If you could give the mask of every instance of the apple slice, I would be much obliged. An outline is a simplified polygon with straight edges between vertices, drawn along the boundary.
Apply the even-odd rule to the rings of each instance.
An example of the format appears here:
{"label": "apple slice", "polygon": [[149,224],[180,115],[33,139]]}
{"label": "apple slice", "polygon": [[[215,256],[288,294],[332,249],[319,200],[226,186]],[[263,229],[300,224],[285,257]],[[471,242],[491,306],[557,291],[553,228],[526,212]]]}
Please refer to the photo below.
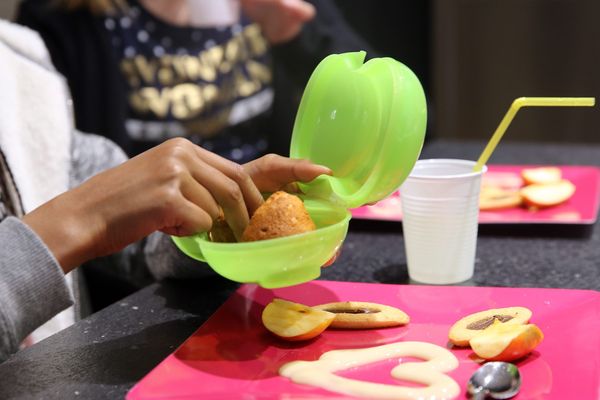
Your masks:
{"label": "apple slice", "polygon": [[301,304],[288,301],[276,298],[264,308],[262,315],[262,321],[265,328],[280,338],[291,341],[299,341],[311,339],[322,333],[332,322],[335,318],[336,314],[330,312],[317,309]]}
{"label": "apple slice", "polygon": [[562,174],[560,169],[556,167],[539,167],[537,168],[526,168],[521,171],[521,175],[526,185],[535,184],[543,184],[554,183],[559,182],[562,178]]}
{"label": "apple slice", "polygon": [[521,189],[521,195],[525,204],[531,207],[543,208],[557,205],[562,203],[569,199],[575,192],[575,185],[567,180],[563,179],[557,182],[545,184],[535,184],[529,185]]}
{"label": "apple slice", "polygon": [[532,324],[519,325],[515,324],[503,324],[498,322],[493,324],[478,335],[470,339],[469,343],[473,351],[481,358],[490,361],[511,361],[519,359],[530,353],[543,339],[543,333],[536,325]]}
{"label": "apple slice", "polygon": [[480,210],[485,211],[495,210],[521,206],[522,200],[521,195],[519,190],[511,190],[493,186],[486,186],[481,188],[479,203]]}
{"label": "apple slice", "polygon": [[505,307],[507,308],[490,309],[474,313],[464,317],[454,323],[449,330],[449,340],[453,345],[463,347],[468,346],[471,339],[478,335],[483,333],[487,329],[494,324],[521,325],[527,324],[532,316],[532,312],[528,308],[522,307]]}

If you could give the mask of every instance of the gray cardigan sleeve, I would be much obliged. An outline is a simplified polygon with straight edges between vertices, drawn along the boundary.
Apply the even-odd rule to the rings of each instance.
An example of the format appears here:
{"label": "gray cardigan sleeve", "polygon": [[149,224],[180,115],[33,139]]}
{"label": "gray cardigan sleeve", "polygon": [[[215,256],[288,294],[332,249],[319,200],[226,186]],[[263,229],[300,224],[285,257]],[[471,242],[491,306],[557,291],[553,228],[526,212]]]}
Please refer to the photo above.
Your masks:
{"label": "gray cardigan sleeve", "polygon": [[[60,266],[50,251],[38,236],[18,218],[9,217],[0,222],[0,362],[18,350],[21,341],[32,331],[58,313],[73,304],[73,299]],[[169,237],[160,233],[154,233],[140,242],[132,244],[119,253],[92,261],[135,282],[172,277],[200,277],[213,272],[210,268],[187,257],[176,249]],[[72,157],[71,186],[75,186],[103,170],[117,165],[126,160],[125,154],[113,143],[99,136],[76,133],[73,142]]]}
{"label": "gray cardigan sleeve", "polygon": [[74,304],[62,270],[49,250],[33,231],[18,219],[13,217],[8,217],[0,223],[0,292],[0,361],[5,359],[11,354],[18,350],[20,342],[32,331],[56,314]]}

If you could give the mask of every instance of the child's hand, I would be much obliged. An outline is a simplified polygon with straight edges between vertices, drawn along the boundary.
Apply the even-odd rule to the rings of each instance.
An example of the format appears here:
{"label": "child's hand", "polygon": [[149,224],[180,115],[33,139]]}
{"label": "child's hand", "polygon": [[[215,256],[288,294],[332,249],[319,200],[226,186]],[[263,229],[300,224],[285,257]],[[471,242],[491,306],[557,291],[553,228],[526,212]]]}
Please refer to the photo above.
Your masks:
{"label": "child's hand", "polygon": [[314,18],[316,10],[312,4],[303,0],[242,0],[241,5],[245,14],[249,16],[252,20],[260,25],[262,33],[271,45],[285,42],[294,38],[300,31],[305,23]]}
{"label": "child's hand", "polygon": [[314,164],[306,160],[292,159],[273,154],[269,154],[258,159],[242,165],[244,169],[256,186],[262,192],[273,192],[284,189],[288,189],[296,182],[309,182],[321,175],[331,175],[331,170],[324,166]]}
{"label": "child's hand", "polygon": [[183,236],[209,230],[222,211],[228,224],[239,240],[249,221],[249,217],[263,202],[261,191],[273,191],[294,181],[309,181],[324,173],[330,173],[329,169],[303,161],[270,155],[241,166],[199,147],[184,139],[179,138],[167,141],[116,167],[94,176],[80,186],[54,198],[22,218],[42,239],[66,271],[92,258],[113,253],[157,230],[173,235]]}

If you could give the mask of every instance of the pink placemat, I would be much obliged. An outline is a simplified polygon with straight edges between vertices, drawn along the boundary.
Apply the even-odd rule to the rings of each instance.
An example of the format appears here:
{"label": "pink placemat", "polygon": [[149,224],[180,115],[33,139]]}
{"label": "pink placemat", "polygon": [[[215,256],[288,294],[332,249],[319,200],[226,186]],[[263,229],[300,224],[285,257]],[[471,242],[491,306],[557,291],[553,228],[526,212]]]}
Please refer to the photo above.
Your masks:
{"label": "pink placemat", "polygon": [[[401,341],[424,341],[447,347],[448,328],[458,319],[468,314],[486,309],[513,306],[526,306],[534,312],[531,320],[546,334],[543,342],[526,358],[517,362],[523,381],[522,389],[516,399],[598,399],[600,384],[600,292],[582,290],[400,285],[321,281],[314,281],[293,287],[269,290],[253,285],[243,285],[181,346],[138,383],[127,395],[128,400],[151,399],[285,399],[348,398],[338,394],[294,383],[278,375],[278,370],[284,363],[295,360],[315,360],[324,352],[334,349],[361,348]],[[310,305],[347,300],[376,302],[399,307],[410,315],[411,323],[404,327],[358,331],[328,330],[312,341],[296,343],[281,341],[264,329],[260,318],[263,308],[274,296]],[[389,370],[398,360],[390,360],[343,373],[347,377],[390,383]],[[460,361],[459,367],[448,374],[458,382],[464,395],[467,379],[479,365],[470,358],[474,354],[468,349],[450,349]]]}
{"label": "pink placemat", "polygon": [[[575,194],[565,203],[544,209],[533,211],[523,207],[515,207],[493,211],[480,211],[479,218],[479,224],[593,224],[597,219],[600,197],[600,168],[588,166],[560,166],[563,178],[571,181],[576,187]],[[392,195],[372,206],[365,206],[351,210],[353,218],[360,219],[391,221],[402,221],[402,215],[400,194],[397,190]],[[488,165],[488,172],[484,175],[482,184],[498,184],[505,187],[519,187],[523,185],[520,173],[522,169],[536,167],[532,165]]]}

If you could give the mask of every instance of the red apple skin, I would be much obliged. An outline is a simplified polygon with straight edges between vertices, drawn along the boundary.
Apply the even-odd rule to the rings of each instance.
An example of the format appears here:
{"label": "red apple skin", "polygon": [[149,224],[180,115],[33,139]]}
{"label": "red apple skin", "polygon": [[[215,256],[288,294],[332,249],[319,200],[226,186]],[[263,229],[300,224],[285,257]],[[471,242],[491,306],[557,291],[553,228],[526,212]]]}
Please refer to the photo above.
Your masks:
{"label": "red apple skin", "polygon": [[536,348],[543,339],[544,336],[542,332],[537,326],[533,325],[532,329],[535,333],[521,335],[514,339],[504,351],[495,357],[488,359],[490,361],[513,361],[522,358],[530,353]]}
{"label": "red apple skin", "polygon": [[480,357],[488,361],[513,361],[523,358],[534,350],[544,338],[543,332],[535,324],[529,324],[525,325],[512,325],[514,326],[505,325],[501,327],[500,334],[497,333],[499,330],[491,328],[487,331],[483,331],[480,335],[489,335],[489,337],[493,337],[493,335],[503,335],[510,334],[509,330],[513,328],[516,330],[522,330],[524,331],[514,338],[503,351],[492,357],[486,357],[476,351],[475,348],[474,343],[471,343],[476,354]]}

